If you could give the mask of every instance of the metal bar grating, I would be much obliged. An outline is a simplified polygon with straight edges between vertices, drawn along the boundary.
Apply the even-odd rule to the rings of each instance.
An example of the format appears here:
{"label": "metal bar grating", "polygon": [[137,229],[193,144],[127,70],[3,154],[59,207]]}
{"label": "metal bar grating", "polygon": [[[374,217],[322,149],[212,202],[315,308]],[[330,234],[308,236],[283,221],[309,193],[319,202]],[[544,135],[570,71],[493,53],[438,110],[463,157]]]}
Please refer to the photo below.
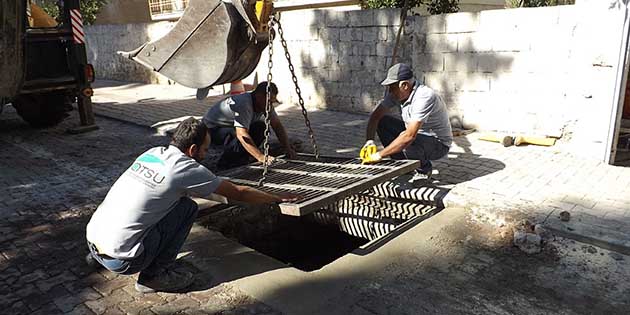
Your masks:
{"label": "metal bar grating", "polygon": [[[305,197],[296,203],[284,203],[280,205],[281,212],[288,215],[302,216],[322,208],[355,193],[360,192],[384,181],[414,170],[420,165],[420,161],[404,160],[386,160],[375,165],[362,165],[359,159],[354,159],[330,157],[321,157],[318,161],[312,155],[300,154],[296,160],[285,160],[283,164],[273,165],[269,170],[264,187],[260,187],[263,191],[275,193],[286,192],[296,193]],[[260,163],[255,163],[249,165],[218,173],[219,176],[241,185],[256,186],[258,181],[262,174],[262,167]]]}

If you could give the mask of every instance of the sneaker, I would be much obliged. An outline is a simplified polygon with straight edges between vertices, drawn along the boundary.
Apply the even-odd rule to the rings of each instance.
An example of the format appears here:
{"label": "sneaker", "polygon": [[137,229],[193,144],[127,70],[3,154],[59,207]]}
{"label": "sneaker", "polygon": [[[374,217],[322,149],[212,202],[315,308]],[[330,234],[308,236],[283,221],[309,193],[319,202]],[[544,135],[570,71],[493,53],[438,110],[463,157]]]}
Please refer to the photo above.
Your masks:
{"label": "sneaker", "polygon": [[427,174],[423,173],[417,170],[411,180],[413,182],[423,180],[427,181],[431,180],[433,172],[432,168]]}
{"label": "sneaker", "polygon": [[86,258],[85,256],[85,261],[88,266],[89,267],[93,269],[99,269],[103,267],[93,256],[91,253],[87,253]]}
{"label": "sneaker", "polygon": [[141,272],[135,285],[135,289],[140,293],[169,292],[177,291],[185,288],[191,285],[194,281],[194,277],[192,273],[184,270],[167,269],[163,269],[163,271],[155,275],[148,275],[143,272]]}

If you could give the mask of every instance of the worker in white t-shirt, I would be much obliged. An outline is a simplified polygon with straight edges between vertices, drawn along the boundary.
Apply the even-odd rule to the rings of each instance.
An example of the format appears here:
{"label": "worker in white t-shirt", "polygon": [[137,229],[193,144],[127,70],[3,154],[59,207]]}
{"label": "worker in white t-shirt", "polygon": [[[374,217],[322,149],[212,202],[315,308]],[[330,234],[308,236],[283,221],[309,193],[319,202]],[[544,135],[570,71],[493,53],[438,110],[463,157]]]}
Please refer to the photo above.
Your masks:
{"label": "worker in white t-shirt", "polygon": [[181,123],[175,131],[170,145],[152,148],[140,155],[112,186],[105,199],[99,206],[87,226],[86,235],[90,252],[88,256],[112,272],[128,275],[140,272],[135,288],[140,292],[171,291],[185,288],[194,281],[191,273],[175,268],[174,263],[178,253],[188,235],[198,211],[197,205],[190,197],[206,197],[213,193],[221,195],[230,199],[249,203],[266,204],[297,200],[297,195],[274,195],[246,186],[237,186],[226,180],[220,179],[199,163],[204,157],[210,142],[207,126],[192,117]]}
{"label": "worker in white t-shirt", "polygon": [[[228,97],[214,104],[203,117],[203,122],[209,129],[212,144],[222,146],[224,150],[222,155],[217,163],[217,168],[221,170],[235,167],[247,164],[252,160],[264,163],[264,155],[259,148],[265,137],[265,114],[267,95],[267,82],[261,82],[254,91]],[[289,141],[286,131],[272,105],[269,113],[270,119],[270,125],[286,152],[287,158],[295,158],[296,154]],[[271,104],[276,103],[278,88],[272,82],[269,86]],[[268,156],[268,164],[274,160],[274,156]]]}

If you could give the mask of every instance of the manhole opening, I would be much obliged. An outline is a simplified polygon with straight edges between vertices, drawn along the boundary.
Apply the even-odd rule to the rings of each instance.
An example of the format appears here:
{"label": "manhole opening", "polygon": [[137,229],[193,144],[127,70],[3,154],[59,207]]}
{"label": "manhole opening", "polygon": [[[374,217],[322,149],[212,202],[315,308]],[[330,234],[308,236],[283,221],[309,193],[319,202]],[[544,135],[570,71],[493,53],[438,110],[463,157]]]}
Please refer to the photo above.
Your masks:
{"label": "manhole opening", "polygon": [[312,271],[317,270],[360,247],[368,242],[368,240],[348,234],[340,230],[336,225],[326,224],[316,221],[312,215],[301,217],[282,215],[278,209],[271,209],[263,207],[249,207],[233,206],[204,217],[200,222],[207,228],[221,232],[225,236],[257,251],[295,268],[305,271]]}
{"label": "manhole opening", "polygon": [[289,221],[285,227],[262,237],[244,241],[243,244],[259,252],[283,262],[291,266],[304,271],[312,271],[317,270],[360,247],[368,242],[368,240],[344,233],[334,226],[323,225],[308,218],[281,216],[281,221]]}
{"label": "manhole opening", "polygon": [[205,216],[199,221],[207,228],[221,232],[225,236],[257,251],[303,271],[314,271],[362,247],[371,247],[374,240],[381,240],[390,237],[390,233],[418,218],[428,217],[440,209],[429,204],[405,200],[393,201],[367,195],[356,195],[347,198],[320,211],[301,217],[282,215],[278,207],[272,208],[261,206],[228,206],[221,210]]}

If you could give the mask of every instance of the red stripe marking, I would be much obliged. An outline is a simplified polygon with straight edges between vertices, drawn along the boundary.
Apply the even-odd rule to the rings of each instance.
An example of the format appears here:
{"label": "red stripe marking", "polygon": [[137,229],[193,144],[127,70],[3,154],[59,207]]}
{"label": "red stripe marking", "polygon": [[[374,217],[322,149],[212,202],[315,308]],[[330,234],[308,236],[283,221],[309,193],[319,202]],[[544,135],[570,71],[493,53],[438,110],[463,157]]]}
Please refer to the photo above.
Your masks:
{"label": "red stripe marking", "polygon": [[77,29],[73,27],[73,33],[76,35],[84,36],[85,35],[82,31]]}
{"label": "red stripe marking", "polygon": [[79,18],[77,18],[73,16],[71,18],[73,23],[77,23],[82,25],[82,20]]}

